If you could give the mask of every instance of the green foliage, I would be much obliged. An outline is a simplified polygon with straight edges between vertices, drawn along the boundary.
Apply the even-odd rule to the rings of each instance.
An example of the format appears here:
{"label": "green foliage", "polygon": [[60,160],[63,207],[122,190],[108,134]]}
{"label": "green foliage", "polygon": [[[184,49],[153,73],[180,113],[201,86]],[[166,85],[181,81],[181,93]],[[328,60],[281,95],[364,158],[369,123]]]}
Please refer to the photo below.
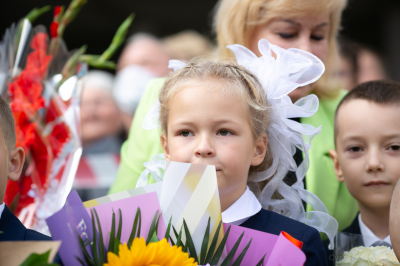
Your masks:
{"label": "green foliage", "polygon": [[51,9],[51,6],[48,5],[41,8],[35,8],[28,13],[28,14],[24,17],[30,21],[30,23],[33,23],[38,17],[47,12]]}
{"label": "green foliage", "polygon": [[50,254],[50,250],[48,250],[48,251],[42,254],[33,253],[19,266],[59,266],[58,264],[50,263],[47,262]]}

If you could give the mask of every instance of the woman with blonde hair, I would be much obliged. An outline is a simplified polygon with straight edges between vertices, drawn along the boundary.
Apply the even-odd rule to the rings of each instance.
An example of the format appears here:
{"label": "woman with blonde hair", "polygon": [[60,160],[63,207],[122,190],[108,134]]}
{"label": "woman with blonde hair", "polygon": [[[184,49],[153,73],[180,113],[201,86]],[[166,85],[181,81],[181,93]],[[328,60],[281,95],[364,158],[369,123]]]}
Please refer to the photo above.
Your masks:
{"label": "woman with blonde hair", "polygon": [[[301,118],[300,122],[318,127],[322,125],[321,133],[314,138],[309,153],[310,163],[305,180],[305,187],[320,198],[327,208],[330,214],[339,221],[339,230],[348,227],[358,211],[356,201],[351,197],[344,184],[338,183],[333,170],[333,166],[328,154],[329,149],[334,149],[333,125],[334,113],[337,105],[345,93],[335,79],[335,72],[338,62],[338,51],[336,39],[340,25],[341,14],[348,0],[221,0],[217,6],[214,23],[219,48],[218,53],[219,57],[227,59],[234,59],[233,55],[225,46],[233,44],[239,44],[248,48],[259,56],[258,41],[263,38],[276,45],[285,49],[294,48],[305,50],[312,53],[324,62],[326,70],[322,78],[315,83],[297,89],[289,94],[293,102],[311,93],[315,93],[319,98],[319,108],[316,114],[311,117]],[[157,169],[157,161],[152,156],[163,152],[160,142],[160,128],[146,130],[145,116],[157,101],[164,79],[155,79],[147,88],[136,112],[131,129],[129,139],[124,144],[121,151],[122,158],[118,176],[109,193],[115,193],[149,183],[155,182],[150,175],[143,184],[143,180],[138,180],[145,167],[142,163],[153,160],[153,164]],[[302,160],[302,153],[297,151],[297,162]],[[307,211],[312,207],[307,206]]]}

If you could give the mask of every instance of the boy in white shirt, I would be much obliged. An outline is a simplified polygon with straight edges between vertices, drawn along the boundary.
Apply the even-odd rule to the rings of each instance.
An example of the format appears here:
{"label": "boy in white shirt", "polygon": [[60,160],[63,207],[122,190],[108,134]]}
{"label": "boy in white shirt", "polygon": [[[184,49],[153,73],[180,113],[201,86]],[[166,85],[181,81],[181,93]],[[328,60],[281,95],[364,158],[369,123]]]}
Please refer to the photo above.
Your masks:
{"label": "boy in white shirt", "polygon": [[[395,187],[400,177],[400,83],[389,81],[371,81],[357,86],[344,97],[337,108],[335,118],[335,150],[330,150],[329,154],[333,161],[336,175],[339,181],[345,183],[352,196],[357,200],[360,212],[351,225],[342,232],[364,235],[364,246],[391,246],[389,231],[389,214],[392,195]],[[334,257],[330,252],[328,262],[334,264]],[[341,205],[336,207],[340,209]]]}

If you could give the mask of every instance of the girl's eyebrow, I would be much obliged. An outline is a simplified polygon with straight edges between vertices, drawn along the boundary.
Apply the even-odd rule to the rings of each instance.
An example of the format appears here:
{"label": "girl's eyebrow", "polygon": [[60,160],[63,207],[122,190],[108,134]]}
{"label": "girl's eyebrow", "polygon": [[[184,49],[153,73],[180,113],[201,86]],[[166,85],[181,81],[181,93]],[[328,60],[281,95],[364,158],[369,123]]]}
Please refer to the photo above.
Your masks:
{"label": "girl's eyebrow", "polygon": [[[291,19],[280,19],[282,20],[277,20],[279,21],[286,22],[297,26],[300,27],[302,26],[302,24],[298,22]],[[329,23],[327,22],[322,22],[322,23],[314,27],[317,28],[325,26],[329,26]]]}
{"label": "girl's eyebrow", "polygon": [[[210,120],[210,123],[217,124],[228,124],[226,123],[234,124],[239,126],[243,126],[241,124],[234,121],[235,120],[227,119],[221,119],[219,120]],[[171,126],[175,126],[186,125],[190,126],[195,124],[195,121],[191,120],[181,119],[183,120],[179,120],[171,124]]]}

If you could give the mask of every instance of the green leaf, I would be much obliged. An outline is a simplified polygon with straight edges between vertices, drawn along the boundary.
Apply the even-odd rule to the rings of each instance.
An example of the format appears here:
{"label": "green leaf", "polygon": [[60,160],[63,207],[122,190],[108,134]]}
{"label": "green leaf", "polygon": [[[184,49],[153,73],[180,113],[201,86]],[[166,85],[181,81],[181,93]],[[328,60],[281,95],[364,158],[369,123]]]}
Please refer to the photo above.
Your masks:
{"label": "green leaf", "polygon": [[[246,246],[242,251],[236,260],[232,265],[233,266],[240,266],[241,263],[244,257],[247,252],[248,249],[251,244],[252,240],[252,237]],[[236,251],[235,252],[236,254]]]}
{"label": "green leaf", "polygon": [[213,256],[216,246],[220,230],[222,223],[222,221],[220,221],[220,222],[215,233],[209,249],[207,253],[207,255],[204,264],[209,263],[210,263],[211,260]]}
{"label": "green leaf", "polygon": [[169,221],[165,235],[165,239],[167,239],[167,242],[170,237],[170,233],[171,225],[172,215]]}
{"label": "green leaf", "polygon": [[114,242],[115,236],[115,214],[113,210],[112,219],[112,225],[110,235],[109,243],[108,248],[108,252],[113,252],[114,250],[114,244],[115,240]]}
{"label": "green leaf", "polygon": [[[83,240],[82,239],[79,234],[78,232],[77,234],[79,241],[80,246],[82,251],[83,251],[86,261],[90,266],[95,266],[95,262],[94,261],[89,254],[86,249],[86,247]],[[80,261],[80,260],[78,257],[77,259]],[[84,263],[83,266],[86,266]]]}
{"label": "green leaf", "polygon": [[212,259],[210,264],[212,265],[216,265],[220,259],[221,256],[226,243],[227,239],[228,238],[231,226],[229,226],[228,229],[225,234],[223,238],[214,255]]}
{"label": "green leaf", "polygon": [[99,254],[101,265],[103,265],[105,260],[104,255],[105,255],[104,250],[104,246],[103,237],[102,233],[101,226],[97,213],[96,209],[94,208],[93,208],[96,218],[98,228],[99,232]]}
{"label": "green leaf", "polygon": [[155,231],[149,241],[149,243],[159,242],[160,241],[157,236],[156,232]]}
{"label": "green leaf", "polygon": [[52,6],[48,5],[38,9],[40,8],[35,8],[28,13],[28,14],[24,17],[30,21],[30,23],[33,23],[38,17],[47,12],[52,8],[50,7]]}
{"label": "green leaf", "polygon": [[199,264],[204,265],[207,253],[207,249],[209,240],[210,228],[210,218],[209,216],[208,223],[204,237],[202,243],[200,254],[200,260]]}
{"label": "green leaf", "polygon": [[186,244],[188,247],[190,252],[190,256],[195,259],[195,260],[197,263],[199,262],[195,247],[193,241],[186,223],[184,219],[183,221],[183,224],[185,232],[186,240]]}
{"label": "green leaf", "polygon": [[156,226],[158,214],[158,210],[157,210],[153,218],[149,231],[146,241],[146,245],[148,245],[150,241],[151,237],[152,237],[156,230]]}
{"label": "green leaf", "polygon": [[222,266],[228,266],[230,265],[239,246],[244,234],[244,232],[242,232],[242,233],[231,250],[226,257],[221,265]]}
{"label": "green leaf", "polygon": [[179,234],[177,238],[177,243],[176,244],[179,248],[179,246],[183,246],[183,244],[181,240],[182,234],[182,229],[181,227]]}
{"label": "green leaf", "polygon": [[257,264],[256,266],[262,266],[264,262],[265,256],[266,258],[267,253],[265,253],[265,254],[262,258]]}
{"label": "green leaf", "polygon": [[99,59],[99,61],[102,61],[109,60],[111,57],[116,51],[124,41],[125,37],[132,22],[134,18],[134,14],[133,13],[128,16],[128,17],[120,26],[117,31],[113,38],[113,39],[109,47],[104,52]]}
{"label": "green leaf", "polygon": [[114,244],[114,254],[117,254],[118,256],[119,251],[119,247],[121,244],[120,240],[116,238]]}
{"label": "green leaf", "polygon": [[[128,242],[128,244],[129,250],[131,246],[133,241],[136,236],[137,227],[138,221],[140,225],[141,215],[140,209],[138,206],[137,211],[135,217],[134,224],[133,222],[133,226]],[[140,226],[139,224],[139,228],[138,237],[140,234]]]}
{"label": "green leaf", "polygon": [[188,246],[188,242],[185,242],[187,243],[183,246],[182,250],[183,252],[187,252]]}
{"label": "green leaf", "polygon": [[161,215],[162,214],[160,214],[157,219],[156,226],[155,225],[155,230],[156,234],[158,234],[158,230],[159,222]]}
{"label": "green leaf", "polygon": [[95,220],[93,212],[93,208],[91,211],[92,224],[93,230],[93,238],[92,249],[94,261],[95,265],[100,265],[100,260],[97,248],[97,231],[95,225]]}
{"label": "green leaf", "polygon": [[121,238],[122,226],[122,216],[121,209],[119,209],[119,222],[117,234],[117,237],[116,237],[119,242],[120,242]]}
{"label": "green leaf", "polygon": [[174,246],[176,245],[171,237],[169,239],[173,247]]}
{"label": "green leaf", "polygon": [[178,234],[174,226],[172,226],[174,233],[176,238],[178,238]]}
{"label": "green leaf", "polygon": [[40,263],[47,263],[49,255],[51,250],[48,250],[48,251],[42,254],[40,254],[34,253],[29,256],[20,266],[33,266]]}

